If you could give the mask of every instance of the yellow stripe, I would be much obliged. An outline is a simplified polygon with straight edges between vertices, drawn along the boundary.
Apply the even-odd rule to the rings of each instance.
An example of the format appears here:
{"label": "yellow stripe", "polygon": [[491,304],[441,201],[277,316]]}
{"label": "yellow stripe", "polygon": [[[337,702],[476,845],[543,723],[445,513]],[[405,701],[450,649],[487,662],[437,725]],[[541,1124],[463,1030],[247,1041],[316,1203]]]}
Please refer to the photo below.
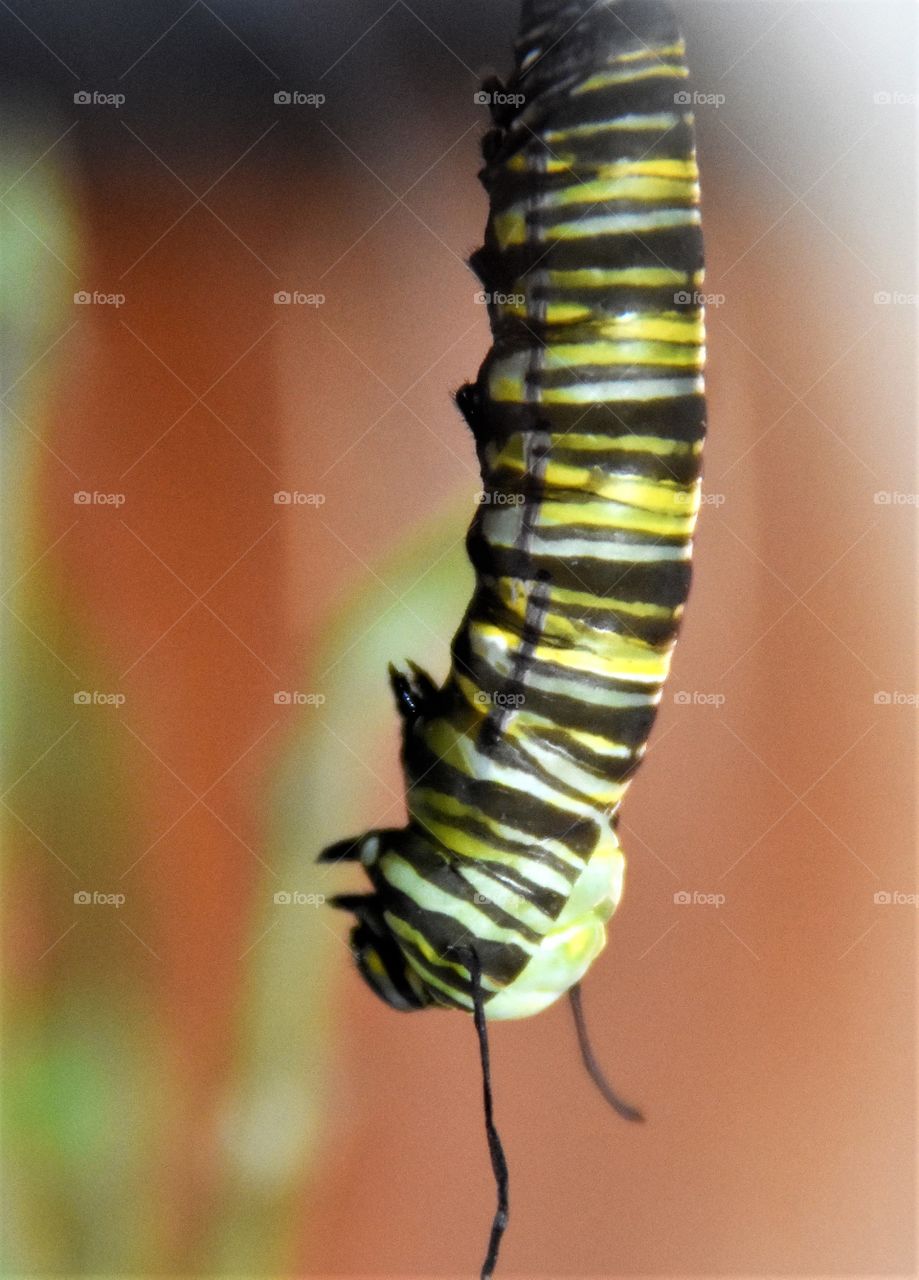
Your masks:
{"label": "yellow stripe", "polygon": [[701,368],[700,348],[694,346],[661,342],[598,341],[592,342],[558,344],[546,348],[544,366],[546,370],[570,369],[587,366],[663,365],[667,366]]}
{"label": "yellow stripe", "polygon": [[[638,213],[628,213],[583,215],[573,221],[555,223],[543,229],[543,239],[569,240],[594,236],[648,234],[660,231],[677,229],[700,224],[699,210],[692,208],[662,209],[656,209]],[[503,239],[499,227],[501,220],[500,215],[495,221],[495,230],[502,247],[506,248],[515,243],[523,243],[525,236],[521,240]],[[603,223],[606,218],[610,220],[608,225],[593,227],[591,223]]]}
{"label": "yellow stripe", "polygon": [[420,875],[407,859],[390,852],[381,859],[380,868],[387,882],[413,900],[421,910],[446,915],[454,920],[473,937],[494,942],[504,942],[520,948],[531,954],[535,948],[519,931],[496,924],[486,913],[460,898],[448,893]]}
{"label": "yellow stripe", "polygon": [[[569,649],[537,644],[532,653],[536,660],[559,668],[584,674],[600,675],[611,680],[640,676],[647,676],[664,679],[669,655],[657,652],[637,639],[615,633],[603,654],[588,650]],[[482,622],[478,628],[483,639],[496,641],[502,648],[513,652],[521,643],[520,638],[495,624]]]}
{"label": "yellow stripe", "polygon": [[[567,324],[590,319],[594,314],[588,306],[571,303],[550,303],[543,307],[543,317],[546,323],[553,324]],[[524,304],[501,305],[499,311],[505,315],[513,315],[521,318],[528,316],[528,305]]]}
{"label": "yellow stripe", "polygon": [[598,322],[596,331],[599,336],[612,339],[634,338],[640,340],[653,340],[701,345],[705,339],[705,328],[701,315],[681,315],[675,312],[645,313],[606,317]]}
{"label": "yellow stripe", "polygon": [[[459,1003],[468,1008],[473,1007],[470,998],[437,976],[412,954],[406,954],[405,958],[407,963],[415,972],[427,988],[434,988],[450,996]],[[390,913],[384,913],[388,924],[392,925],[395,918],[390,919]],[[483,986],[492,984],[486,984],[483,978]]]}
{"label": "yellow stripe", "polygon": [[[605,609],[641,618],[654,618],[662,620],[669,620],[678,618],[682,612],[682,605],[672,607],[644,601],[628,601],[610,597],[595,596],[589,593],[565,588],[553,587],[550,594],[550,609],[553,603],[565,604],[577,607]],[[500,583],[508,582],[508,579],[501,579]]]}
{"label": "yellow stripe", "polygon": [[[702,441],[687,442],[650,436],[628,435],[610,437],[571,432],[551,435],[550,440],[550,462],[552,453],[558,449],[594,454],[610,452],[642,453],[657,457],[687,456],[696,457],[702,452]],[[522,475],[530,468],[522,455],[523,444],[519,436],[505,443],[502,448],[489,447],[486,454],[489,467],[496,472],[504,471]]]}
{"label": "yellow stripe", "polygon": [[645,453],[663,457],[678,454],[698,454],[701,450],[701,443],[661,438],[652,436],[628,435],[615,437],[597,436],[574,433],[551,436],[552,448],[556,445],[568,449],[590,451],[615,451]]}
{"label": "yellow stripe", "polygon": [[412,943],[418,948],[429,962],[446,966],[452,969],[464,978],[469,978],[469,972],[467,968],[459,963],[437,953],[425,937],[400,917],[388,910],[385,914],[385,919],[395,933],[404,940]]}
{"label": "yellow stripe", "polygon": [[621,200],[652,201],[663,201],[672,198],[679,200],[697,198],[699,193],[698,183],[689,178],[644,175],[637,172],[623,172],[614,167],[609,174],[592,180],[580,182],[548,194],[542,203],[546,207],[563,207],[581,204],[596,204]]}
{"label": "yellow stripe", "polygon": [[630,284],[651,287],[685,282],[688,275],[686,271],[670,268],[652,267],[610,268],[585,268],[573,270],[549,270],[547,274],[550,284],[559,288],[607,288],[611,286]]}
{"label": "yellow stripe", "polygon": [[[516,853],[481,844],[481,851],[474,855],[482,861],[508,867],[545,888],[566,895],[570,890],[570,884],[560,873],[539,863],[538,858],[541,842],[528,852],[525,845],[530,838],[523,831],[496,822],[478,808],[464,803],[452,796],[433,788],[413,788],[410,797],[410,812],[424,825],[428,825],[430,811],[440,810],[446,819],[451,818],[458,822],[474,819],[478,824],[486,826],[497,838],[521,844],[520,851]],[[454,678],[461,687],[477,688],[467,678],[455,672]],[[480,842],[470,834],[469,841],[479,846]],[[456,851],[460,856],[468,856],[458,847]],[[447,842],[452,851],[453,842]]]}
{"label": "yellow stripe", "polygon": [[[640,494],[646,500],[635,507],[608,500],[574,503],[544,500],[539,509],[538,521],[540,529],[552,529],[572,525],[572,536],[577,536],[578,528],[617,530],[640,532],[662,537],[684,536],[688,540],[694,525],[694,513],[686,514],[690,509],[692,495],[682,488],[676,492],[658,496],[657,492],[662,482],[647,482]],[[648,502],[661,503],[654,507],[646,506]]]}
{"label": "yellow stripe", "polygon": [[[546,485],[565,489],[586,492],[609,501],[622,503],[626,507],[636,507],[644,511],[678,514],[693,518],[697,515],[701,488],[701,480],[688,485],[679,485],[675,482],[649,480],[634,476],[617,473],[598,473],[594,468],[583,468],[557,462],[550,462],[546,470]],[[554,503],[544,503],[540,509],[541,517],[544,510]],[[692,528],[691,523],[688,527],[687,538]]]}
{"label": "yellow stripe", "polygon": [[[570,729],[566,731],[573,741],[600,755],[606,754],[618,758],[623,754],[624,744],[615,743],[608,739],[588,731]],[[626,747],[625,754],[631,754]],[[642,746],[641,751],[645,751]]]}
{"label": "yellow stripe", "polygon": [[632,71],[620,72],[605,71],[594,74],[572,91],[572,97],[621,84],[631,83],[654,78],[663,78],[684,79],[688,78],[687,66],[661,63],[650,67]]}
{"label": "yellow stripe", "polygon": [[[571,641],[570,647],[587,648],[604,653],[630,657],[642,658],[652,654],[663,655],[664,651],[635,636],[594,627],[580,619],[572,619],[550,610],[546,616],[542,634],[547,638]],[[507,611],[522,623],[526,615],[526,600],[522,600],[507,603]],[[508,729],[522,717],[525,721],[528,714],[524,703],[523,711],[508,722]],[[507,636],[512,634],[502,628]]]}
{"label": "yellow stripe", "polygon": [[[570,139],[585,138],[589,139],[603,133],[632,132],[654,132],[663,133],[673,128],[680,121],[680,116],[675,112],[659,112],[661,113],[633,114],[618,118],[574,125],[567,128],[548,130],[544,136],[548,142],[564,142]],[[512,158],[511,166],[517,168],[513,161],[526,158],[519,155]]]}
{"label": "yellow stripe", "polygon": [[647,46],[637,50],[618,55],[611,60],[616,63],[628,63],[642,60],[651,57],[672,56],[683,58],[686,52],[684,41],[680,39],[675,43],[664,46]]}

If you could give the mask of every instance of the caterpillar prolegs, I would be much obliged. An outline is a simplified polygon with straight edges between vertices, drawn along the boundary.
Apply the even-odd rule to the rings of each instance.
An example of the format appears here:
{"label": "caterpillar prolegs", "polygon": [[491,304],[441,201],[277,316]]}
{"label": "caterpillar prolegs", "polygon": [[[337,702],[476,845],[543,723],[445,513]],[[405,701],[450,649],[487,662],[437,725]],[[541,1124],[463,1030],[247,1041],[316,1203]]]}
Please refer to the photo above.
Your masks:
{"label": "caterpillar prolegs", "polygon": [[[530,1016],[571,991],[584,1060],[601,1085],[584,1030],[577,985],[605,944],[606,924],[621,898],[624,860],[615,829],[618,808],[648,740],[689,587],[691,540],[698,507],[704,418],[699,191],[684,46],[670,11],[657,0],[524,0],[515,70],[507,86],[491,86],[493,127],[484,139],[481,177],[491,201],[484,246],[470,261],[488,294],[493,343],[475,382],[460,389],[456,400],[474,435],[484,494],[466,541],[476,576],[475,593],[452,645],[451,671],[440,688],[414,664],[390,673],[402,724],[408,823],[333,845],[321,857],[360,859],[372,892],[337,899],[358,918],[350,940],[361,974],[395,1008],[452,1007],[474,1012],[487,1069],[486,1021]],[[506,1214],[506,1172],[496,1132],[490,1150],[503,1197],[483,1274],[490,1274]],[[492,1139],[487,1070],[486,1109]]]}

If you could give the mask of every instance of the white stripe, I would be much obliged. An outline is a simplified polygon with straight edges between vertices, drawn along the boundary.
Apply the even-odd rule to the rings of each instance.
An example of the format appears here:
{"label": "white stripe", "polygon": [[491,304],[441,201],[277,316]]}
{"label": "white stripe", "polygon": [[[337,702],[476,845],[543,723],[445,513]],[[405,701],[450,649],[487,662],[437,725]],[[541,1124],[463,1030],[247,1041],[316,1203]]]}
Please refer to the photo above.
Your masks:
{"label": "white stripe", "polygon": [[568,138],[591,135],[599,132],[634,129],[649,130],[656,127],[665,130],[678,124],[681,117],[675,113],[660,113],[656,114],[630,114],[625,116],[593,122],[585,122],[567,129],[548,130],[545,136],[547,140],[562,141]]}
{"label": "white stripe", "polygon": [[623,213],[585,217],[569,222],[557,223],[543,230],[543,237],[579,238],[605,234],[620,234],[701,224],[700,210],[694,208],[674,210],[665,210],[655,213]]}
{"label": "white stripe", "polygon": [[486,940],[514,945],[532,954],[535,946],[517,931],[499,926],[484,912],[458,897],[450,894],[422,876],[403,857],[390,853],[381,862],[381,871],[387,883],[406,894],[423,910],[443,914],[457,921],[467,929],[472,936]]}
{"label": "white stripe", "polygon": [[[675,398],[695,394],[703,394],[704,380],[701,374],[689,377],[663,378],[659,379],[637,378],[612,381],[582,382],[539,388],[541,397],[545,399],[548,393],[556,403],[560,394],[575,402],[628,402]],[[525,380],[530,364],[531,352],[524,350],[494,362],[489,373],[489,391],[493,399],[502,399],[497,393],[499,381],[506,380],[520,388],[520,403],[523,399]]]}

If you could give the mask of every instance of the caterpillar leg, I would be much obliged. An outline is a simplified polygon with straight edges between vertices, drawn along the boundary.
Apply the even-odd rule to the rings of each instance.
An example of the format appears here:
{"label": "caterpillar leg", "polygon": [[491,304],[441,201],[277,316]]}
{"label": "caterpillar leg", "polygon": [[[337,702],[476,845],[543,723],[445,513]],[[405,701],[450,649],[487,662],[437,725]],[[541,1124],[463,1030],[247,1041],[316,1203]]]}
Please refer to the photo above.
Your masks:
{"label": "caterpillar leg", "polygon": [[427,672],[409,660],[407,673],[391,663],[388,668],[390,680],[398,711],[404,722],[409,724],[431,712],[437,693],[437,689]]}
{"label": "caterpillar leg", "polygon": [[634,1122],[644,1122],[644,1116],[640,1111],[623,1101],[611,1088],[596,1060],[589,1037],[581,999],[580,983],[576,983],[569,991],[569,998],[575,1022],[579,1045],[583,1062],[591,1078],[604,1098],[615,1111],[626,1120]]}
{"label": "caterpillar leg", "polygon": [[401,1011],[410,1011],[426,1007],[429,1000],[417,978],[406,966],[404,957],[386,923],[378,895],[372,894],[343,894],[330,899],[330,905],[338,909],[353,912],[357,921],[350,934],[350,947],[361,976],[390,1006]]}

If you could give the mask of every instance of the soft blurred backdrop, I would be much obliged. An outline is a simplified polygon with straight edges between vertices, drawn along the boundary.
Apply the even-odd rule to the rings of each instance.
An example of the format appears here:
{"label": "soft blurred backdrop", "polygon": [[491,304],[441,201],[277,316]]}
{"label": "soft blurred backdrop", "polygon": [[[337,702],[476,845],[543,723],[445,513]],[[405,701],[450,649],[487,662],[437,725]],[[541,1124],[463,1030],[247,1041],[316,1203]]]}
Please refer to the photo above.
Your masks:
{"label": "soft blurred backdrop", "polygon": [[[12,1276],[460,1276],[477,1268],[493,1204],[472,1025],[457,1014],[396,1015],[364,991],[349,962],[346,921],[319,902],[357,882],[353,872],[313,865],[322,844],[404,812],[385,663],[409,655],[441,675],[471,581],[461,546],[478,482],[471,440],[448,397],[484,356],[488,325],[464,257],[479,244],[487,209],[475,177],[484,113],[472,96],[484,71],[508,69],[517,8],[513,0],[99,1],[14,0],[2,4],[2,323],[5,777],[3,1153],[6,1161],[6,1273]],[[628,892],[584,994],[602,1061],[649,1123],[625,1127],[596,1097],[578,1062],[567,1006],[492,1032],[496,1107],[512,1170],[512,1217],[501,1268],[507,1276],[913,1274],[916,875],[911,834],[916,718],[914,529],[916,10],[912,3],[680,3],[695,76],[709,261],[710,433],[694,595],[650,753],[623,810]]]}

